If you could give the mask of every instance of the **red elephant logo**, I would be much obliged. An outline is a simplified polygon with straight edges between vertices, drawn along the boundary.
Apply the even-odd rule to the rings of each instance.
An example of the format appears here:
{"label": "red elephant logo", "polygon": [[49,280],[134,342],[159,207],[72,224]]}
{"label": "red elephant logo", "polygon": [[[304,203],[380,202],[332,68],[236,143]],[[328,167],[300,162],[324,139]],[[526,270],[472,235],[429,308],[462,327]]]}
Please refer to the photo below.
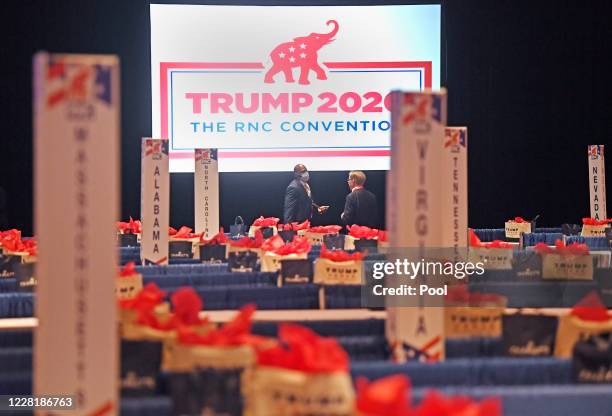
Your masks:
{"label": "red elephant logo", "polygon": [[318,50],[324,46],[332,42],[339,29],[339,24],[334,20],[330,20],[325,24],[334,26],[329,33],[312,33],[307,36],[293,38],[293,41],[283,43],[274,48],[270,54],[273,64],[271,68],[266,72],[264,83],[274,83],[274,76],[278,73],[282,71],[285,77],[285,81],[290,83],[294,82],[293,73],[293,68],[300,67],[299,84],[305,85],[309,84],[308,75],[311,70],[315,72],[318,80],[326,80],[327,76],[324,70],[318,62]]}

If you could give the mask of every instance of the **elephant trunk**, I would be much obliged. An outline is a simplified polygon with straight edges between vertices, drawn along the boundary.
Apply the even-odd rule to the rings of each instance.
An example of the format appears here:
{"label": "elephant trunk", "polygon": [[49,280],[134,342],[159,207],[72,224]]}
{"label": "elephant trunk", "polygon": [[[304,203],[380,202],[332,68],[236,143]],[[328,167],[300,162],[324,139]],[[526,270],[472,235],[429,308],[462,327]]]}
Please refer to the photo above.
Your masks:
{"label": "elephant trunk", "polygon": [[333,25],[334,27],[330,32],[326,34],[321,34],[324,36],[329,40],[333,40],[332,39],[337,33],[339,29],[339,25],[337,21],[333,20],[330,20],[325,23],[329,26],[329,25]]}

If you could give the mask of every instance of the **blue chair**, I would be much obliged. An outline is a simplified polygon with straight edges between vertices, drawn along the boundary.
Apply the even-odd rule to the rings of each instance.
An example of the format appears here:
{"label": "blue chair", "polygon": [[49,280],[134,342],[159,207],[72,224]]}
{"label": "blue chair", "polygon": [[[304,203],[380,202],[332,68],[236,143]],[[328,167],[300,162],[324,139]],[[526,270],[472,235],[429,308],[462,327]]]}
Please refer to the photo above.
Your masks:
{"label": "blue chair", "polygon": [[544,243],[548,245],[554,245],[557,240],[563,240],[563,233],[555,233],[537,232],[535,233],[523,233],[523,246],[525,247],[534,246],[538,243]]}
{"label": "blue chair", "polygon": [[491,385],[505,386],[512,385],[563,384],[568,384],[572,382],[570,361],[547,357],[529,358],[500,358],[473,358],[449,359],[440,363],[428,364],[413,362],[408,362],[404,364],[397,364],[390,362],[357,362],[351,364],[351,373],[354,378],[362,376],[372,380],[395,374],[404,374],[411,378],[412,385],[416,387],[433,386],[468,386]]}
{"label": "blue chair", "polygon": [[611,248],[606,237],[594,237],[572,236],[568,236],[566,239],[566,244],[578,243],[582,244],[584,243],[592,250],[608,250]]}

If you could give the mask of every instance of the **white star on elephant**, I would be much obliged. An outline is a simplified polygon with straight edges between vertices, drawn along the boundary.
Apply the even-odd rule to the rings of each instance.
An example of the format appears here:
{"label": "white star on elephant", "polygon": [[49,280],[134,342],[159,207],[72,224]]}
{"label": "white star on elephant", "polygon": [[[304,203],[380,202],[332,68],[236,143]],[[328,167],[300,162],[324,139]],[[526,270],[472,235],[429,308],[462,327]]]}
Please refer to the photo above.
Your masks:
{"label": "white star on elephant", "polygon": [[300,48],[302,49],[306,49],[306,44],[302,43],[301,45],[300,43]]}
{"label": "white star on elephant", "polygon": [[289,52],[294,52],[295,50],[295,49],[293,46],[289,48]]}
{"label": "white star on elephant", "polygon": [[295,59],[292,55],[289,59],[290,62],[294,62],[295,60]]}
{"label": "white star on elephant", "polygon": [[300,56],[301,58],[305,58],[307,55],[305,53],[301,53]]}
{"label": "white star on elephant", "polygon": [[279,53],[279,57],[282,58],[284,58],[286,56],[285,53]]}

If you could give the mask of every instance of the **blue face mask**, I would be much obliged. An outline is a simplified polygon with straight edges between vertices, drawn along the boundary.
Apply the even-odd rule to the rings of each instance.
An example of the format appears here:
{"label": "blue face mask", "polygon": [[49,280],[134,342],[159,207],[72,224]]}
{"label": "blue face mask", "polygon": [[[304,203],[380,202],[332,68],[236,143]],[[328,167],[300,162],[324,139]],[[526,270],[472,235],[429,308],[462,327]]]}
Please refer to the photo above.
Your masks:
{"label": "blue face mask", "polygon": [[309,174],[307,171],[300,174],[300,180],[303,182],[308,182],[309,178]]}

